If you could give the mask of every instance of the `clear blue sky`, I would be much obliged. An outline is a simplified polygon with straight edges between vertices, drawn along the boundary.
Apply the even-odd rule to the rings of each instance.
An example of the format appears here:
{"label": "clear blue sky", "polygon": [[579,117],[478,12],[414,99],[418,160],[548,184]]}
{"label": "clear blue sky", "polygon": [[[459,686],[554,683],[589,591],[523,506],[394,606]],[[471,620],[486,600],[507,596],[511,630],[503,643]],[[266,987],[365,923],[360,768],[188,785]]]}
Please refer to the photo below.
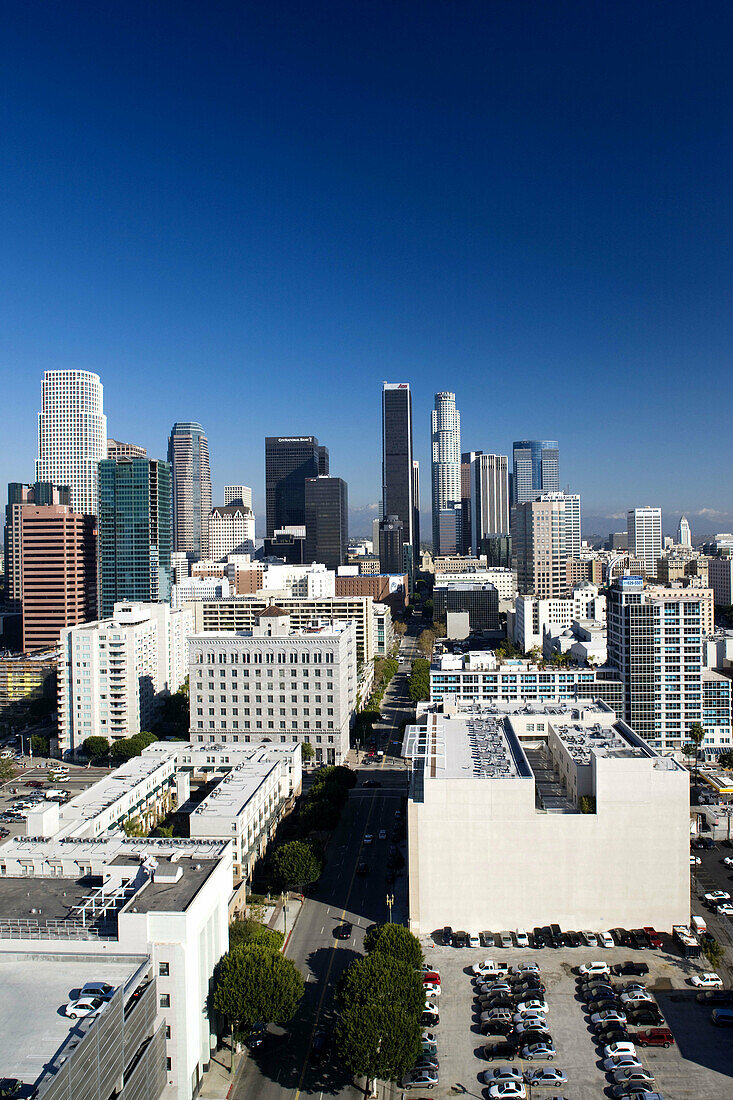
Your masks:
{"label": "clear blue sky", "polygon": [[110,435],[142,443],[160,457],[174,419],[198,419],[209,435],[216,498],[226,481],[251,483],[262,511],[264,435],[314,432],[331,449],[332,471],[346,478],[355,509],[377,503],[380,488],[380,390],[382,380],[411,382],[425,507],[429,497],[429,412],[436,389],[454,389],[463,416],[463,448],[506,451],[515,437],[558,438],[562,480],[581,492],[585,510],[608,514],[642,502],[694,513],[731,511],[730,443],[733,385],[731,72],[733,8],[728,0],[576,2],[382,0],[191,2],[8,0],[0,37],[3,155],[0,165],[0,344],[4,405],[0,481],[33,479],[40,380],[44,368],[86,368],[102,375]]}

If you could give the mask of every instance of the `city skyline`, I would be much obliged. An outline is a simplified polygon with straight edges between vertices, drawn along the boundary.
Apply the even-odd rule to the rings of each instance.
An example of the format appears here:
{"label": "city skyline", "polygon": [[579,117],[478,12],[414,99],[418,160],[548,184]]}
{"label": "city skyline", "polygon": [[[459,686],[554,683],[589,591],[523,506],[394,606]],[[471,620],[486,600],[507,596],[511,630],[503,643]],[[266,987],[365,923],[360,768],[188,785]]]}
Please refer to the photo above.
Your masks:
{"label": "city skyline", "polygon": [[[712,401],[689,402],[689,379],[705,377],[709,394],[727,376],[733,324],[728,306],[730,235],[725,182],[730,176],[729,144],[719,137],[731,104],[727,66],[733,23],[666,4],[663,34],[650,8],[629,13],[573,5],[567,20],[548,9],[536,20],[471,4],[446,19],[438,6],[417,34],[411,20],[383,5],[322,21],[287,4],[288,36],[276,12],[188,13],[173,25],[152,8],[116,25],[111,57],[109,15],[53,10],[34,20],[33,4],[9,6],[3,66],[15,94],[6,134],[18,161],[4,170],[6,266],[14,272],[0,308],[5,395],[14,411],[0,461],[2,481],[33,481],[38,378],[44,369],[86,369],[102,376],[111,436],[141,443],[159,460],[172,421],[194,419],[204,424],[212,443],[216,503],[233,472],[253,482],[256,512],[262,513],[262,436],[308,432],[327,440],[356,510],[380,499],[379,385],[390,376],[411,382],[416,456],[427,481],[431,395],[453,389],[463,413],[463,448],[506,454],[515,438],[559,439],[564,483],[580,491],[589,513],[609,514],[648,500],[692,520],[701,508],[731,516],[728,487],[707,477],[716,462],[721,422]],[[285,416],[270,398],[298,386],[298,414]],[[599,400],[609,427],[604,437],[585,405]],[[344,416],[343,382],[358,416]]]}

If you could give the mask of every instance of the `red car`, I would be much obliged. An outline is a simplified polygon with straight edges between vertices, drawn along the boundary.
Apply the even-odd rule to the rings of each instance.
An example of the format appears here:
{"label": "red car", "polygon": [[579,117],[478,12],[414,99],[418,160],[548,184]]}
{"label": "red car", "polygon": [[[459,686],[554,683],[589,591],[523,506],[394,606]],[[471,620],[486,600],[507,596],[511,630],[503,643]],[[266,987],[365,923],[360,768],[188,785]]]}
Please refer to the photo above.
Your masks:
{"label": "red car", "polygon": [[423,972],[422,976],[424,984],[435,984],[440,985],[441,983],[440,975],[436,972],[432,972]]}
{"label": "red car", "polygon": [[43,783],[41,781],[32,780],[25,782],[25,786],[29,788],[37,788],[39,789],[43,787]]}
{"label": "red car", "polygon": [[629,1036],[631,1041],[642,1046],[657,1046],[668,1047],[674,1044],[675,1041],[671,1031],[667,1028],[663,1027],[657,1028],[650,1028]]}
{"label": "red car", "polygon": [[643,930],[649,938],[653,949],[660,949],[663,945],[660,933],[651,927],[645,926]]}

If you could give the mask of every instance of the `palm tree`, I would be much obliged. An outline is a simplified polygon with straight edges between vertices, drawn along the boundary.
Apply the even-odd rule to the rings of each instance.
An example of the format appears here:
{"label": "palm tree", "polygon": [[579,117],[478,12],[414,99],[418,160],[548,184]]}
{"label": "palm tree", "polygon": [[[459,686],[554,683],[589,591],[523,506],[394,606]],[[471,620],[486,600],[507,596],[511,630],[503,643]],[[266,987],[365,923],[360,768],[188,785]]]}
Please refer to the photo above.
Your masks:
{"label": "palm tree", "polygon": [[690,727],[688,733],[690,740],[695,747],[694,780],[694,786],[697,787],[698,779],[698,763],[699,749],[705,738],[705,731],[700,722],[695,722]]}

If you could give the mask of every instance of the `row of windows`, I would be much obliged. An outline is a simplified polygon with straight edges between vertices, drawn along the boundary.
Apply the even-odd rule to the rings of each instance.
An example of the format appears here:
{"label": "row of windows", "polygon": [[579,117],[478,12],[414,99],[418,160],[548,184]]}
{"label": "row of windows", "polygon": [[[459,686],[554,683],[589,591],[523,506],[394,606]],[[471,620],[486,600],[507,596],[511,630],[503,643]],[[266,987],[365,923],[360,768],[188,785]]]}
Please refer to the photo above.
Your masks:
{"label": "row of windows", "polygon": [[195,664],[264,664],[295,664],[299,663],[306,664],[312,663],[317,664],[323,663],[334,664],[334,653],[330,651],[304,651],[288,650],[275,652],[269,649],[263,651],[259,650],[249,651],[221,651],[217,654],[210,651],[206,653],[196,652],[194,659]]}

